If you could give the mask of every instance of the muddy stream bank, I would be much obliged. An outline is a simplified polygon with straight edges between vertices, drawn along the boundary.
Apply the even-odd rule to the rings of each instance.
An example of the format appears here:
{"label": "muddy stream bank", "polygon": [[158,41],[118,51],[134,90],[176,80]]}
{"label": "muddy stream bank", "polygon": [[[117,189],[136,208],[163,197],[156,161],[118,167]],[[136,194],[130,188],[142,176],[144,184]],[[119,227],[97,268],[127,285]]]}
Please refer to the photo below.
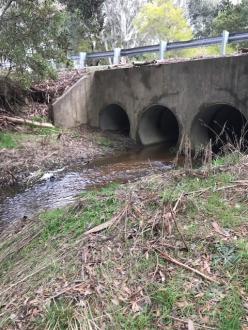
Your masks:
{"label": "muddy stream bank", "polygon": [[150,173],[154,173],[171,169],[173,166],[174,155],[168,151],[168,146],[162,145],[158,145],[145,148],[135,148],[129,151],[110,157],[102,157],[86,164],[82,163],[65,170],[63,169],[52,172],[45,173],[39,182],[30,187],[16,186],[0,191],[0,229],[6,226],[8,223],[28,217],[29,218],[43,211],[57,208],[65,206],[73,202],[79,194],[90,189],[102,187],[112,183],[125,183],[137,180],[137,179]]}

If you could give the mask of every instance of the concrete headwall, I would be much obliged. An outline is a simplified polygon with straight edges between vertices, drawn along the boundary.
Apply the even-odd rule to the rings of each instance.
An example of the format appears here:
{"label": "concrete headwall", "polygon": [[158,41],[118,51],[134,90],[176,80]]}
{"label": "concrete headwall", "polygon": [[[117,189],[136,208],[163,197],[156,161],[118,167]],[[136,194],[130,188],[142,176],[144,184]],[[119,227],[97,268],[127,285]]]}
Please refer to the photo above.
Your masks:
{"label": "concrete headwall", "polygon": [[87,113],[88,109],[88,105],[89,95],[91,87],[91,76],[89,75],[82,78],[78,81],[71,87],[58,99],[56,101],[53,105],[53,115],[56,126],[68,128],[76,127],[82,124],[88,124],[88,115]]}
{"label": "concrete headwall", "polygon": [[[198,120],[199,114],[209,110],[212,105],[229,105],[239,110],[247,120],[248,116],[248,56],[241,55],[229,57],[212,58],[172,63],[137,67],[119,68],[108,70],[98,71],[81,80],[74,86],[54,104],[54,111],[55,123],[60,126],[71,127],[86,123],[94,127],[100,127],[100,115],[102,111],[111,105],[117,105],[125,111],[130,121],[130,136],[139,141],[146,130],[149,137],[150,119],[146,118],[146,111],[152,108],[156,109],[160,106],[164,107],[175,116],[178,124],[179,133],[181,137],[183,132],[191,136],[194,143],[204,142],[204,128],[202,135]],[[140,126],[143,119],[143,134]],[[169,129],[170,124],[164,125],[165,129]],[[166,116],[162,119],[166,123]],[[206,113],[202,117],[207,118]]]}

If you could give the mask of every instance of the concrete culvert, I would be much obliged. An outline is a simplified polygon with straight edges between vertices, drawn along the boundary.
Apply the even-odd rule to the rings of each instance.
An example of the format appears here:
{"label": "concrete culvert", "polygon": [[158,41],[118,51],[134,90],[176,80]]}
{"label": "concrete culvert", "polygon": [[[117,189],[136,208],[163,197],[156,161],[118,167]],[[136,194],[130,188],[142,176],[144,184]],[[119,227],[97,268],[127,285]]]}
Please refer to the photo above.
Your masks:
{"label": "concrete culvert", "polygon": [[195,146],[206,145],[211,139],[213,144],[213,150],[217,152],[225,145],[228,144],[237,145],[242,142],[240,146],[242,147],[247,144],[248,136],[247,132],[248,128],[247,125],[247,121],[242,113],[237,109],[230,105],[224,104],[217,104],[206,107],[204,107],[196,117],[193,123],[191,133],[193,142]]}
{"label": "concrete culvert", "polygon": [[105,108],[100,114],[100,127],[102,130],[117,131],[123,134],[128,135],[129,135],[130,129],[130,124],[129,119],[126,113],[119,105],[113,104]]}
{"label": "concrete culvert", "polygon": [[176,118],[174,114],[167,108],[159,105],[155,105],[150,108],[146,111],[143,114],[140,121],[138,130],[138,134],[140,142],[144,145],[150,145],[158,143],[167,143],[170,145],[176,145],[178,141],[179,137],[179,126]]}

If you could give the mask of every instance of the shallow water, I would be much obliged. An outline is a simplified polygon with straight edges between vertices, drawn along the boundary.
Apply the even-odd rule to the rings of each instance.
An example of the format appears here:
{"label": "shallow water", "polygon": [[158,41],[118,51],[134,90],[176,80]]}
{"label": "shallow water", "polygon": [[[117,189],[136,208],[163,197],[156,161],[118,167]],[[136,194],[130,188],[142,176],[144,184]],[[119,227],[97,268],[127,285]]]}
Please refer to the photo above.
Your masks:
{"label": "shallow water", "polygon": [[56,172],[52,176],[48,174],[46,180],[26,189],[14,187],[2,193],[0,197],[0,228],[6,224],[25,217],[31,217],[43,211],[65,206],[73,202],[79,194],[89,189],[94,188],[102,187],[112,183],[124,183],[133,181],[149,173],[163,171],[171,169],[173,165],[174,154],[168,152],[168,146],[160,145],[140,149],[136,149],[111,157],[100,158],[86,165],[85,164],[79,165],[66,171]]}

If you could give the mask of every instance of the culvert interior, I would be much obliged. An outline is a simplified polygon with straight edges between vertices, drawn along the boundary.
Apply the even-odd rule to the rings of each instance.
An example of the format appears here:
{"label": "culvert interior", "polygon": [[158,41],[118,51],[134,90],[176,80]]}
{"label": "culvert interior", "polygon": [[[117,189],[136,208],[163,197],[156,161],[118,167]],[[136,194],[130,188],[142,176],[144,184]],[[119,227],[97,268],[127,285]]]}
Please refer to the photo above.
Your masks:
{"label": "culvert interior", "polygon": [[150,145],[160,143],[167,143],[170,145],[176,145],[178,141],[179,137],[179,126],[176,118],[174,114],[167,108],[163,106],[159,105],[154,105],[145,111],[141,117],[138,129],[138,137],[140,141],[143,145]]}
{"label": "culvert interior", "polygon": [[206,145],[212,139],[213,147],[214,151],[219,151],[222,147],[228,143],[230,143],[234,145],[238,142],[242,140],[242,144],[245,145],[248,139],[247,128],[247,121],[244,116],[239,110],[234,107],[230,105],[224,104],[215,104],[202,109],[193,122],[191,134],[194,142],[199,145]]}
{"label": "culvert interior", "polygon": [[114,104],[107,106],[100,114],[100,127],[102,130],[117,131],[123,134],[128,135],[129,135],[130,131],[130,124],[128,116],[124,110],[118,105]]}

